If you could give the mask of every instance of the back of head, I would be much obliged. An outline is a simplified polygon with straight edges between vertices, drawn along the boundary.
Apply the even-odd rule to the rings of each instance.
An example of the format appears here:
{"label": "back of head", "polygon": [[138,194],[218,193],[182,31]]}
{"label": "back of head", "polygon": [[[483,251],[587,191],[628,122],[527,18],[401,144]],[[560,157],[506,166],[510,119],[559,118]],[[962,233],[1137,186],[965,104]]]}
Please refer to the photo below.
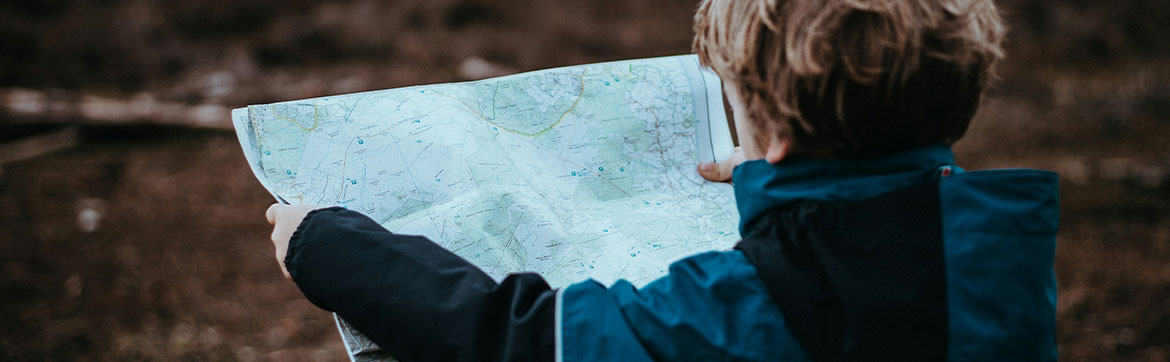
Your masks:
{"label": "back of head", "polygon": [[992,0],[703,0],[696,15],[694,47],[702,63],[710,67],[739,94],[758,136],[777,135],[792,142],[795,153],[813,156],[842,157],[868,157],[931,144],[952,143],[962,137],[974,115],[995,63],[1003,56],[1000,44],[1005,29]]}

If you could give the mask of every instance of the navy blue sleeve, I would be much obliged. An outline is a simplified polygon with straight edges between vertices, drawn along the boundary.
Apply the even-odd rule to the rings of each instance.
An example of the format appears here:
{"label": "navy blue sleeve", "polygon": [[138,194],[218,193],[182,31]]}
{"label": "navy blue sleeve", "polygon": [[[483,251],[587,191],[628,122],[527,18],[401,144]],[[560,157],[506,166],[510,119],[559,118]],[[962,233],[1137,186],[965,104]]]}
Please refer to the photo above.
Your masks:
{"label": "navy blue sleeve", "polygon": [[499,283],[468,262],[423,237],[393,234],[362,214],[342,208],[328,208],[314,211],[307,215],[291,238],[285,261],[286,267],[303,294],[318,307],[336,313],[400,361],[435,361],[554,360],[555,293],[539,275],[528,273],[510,275]]}

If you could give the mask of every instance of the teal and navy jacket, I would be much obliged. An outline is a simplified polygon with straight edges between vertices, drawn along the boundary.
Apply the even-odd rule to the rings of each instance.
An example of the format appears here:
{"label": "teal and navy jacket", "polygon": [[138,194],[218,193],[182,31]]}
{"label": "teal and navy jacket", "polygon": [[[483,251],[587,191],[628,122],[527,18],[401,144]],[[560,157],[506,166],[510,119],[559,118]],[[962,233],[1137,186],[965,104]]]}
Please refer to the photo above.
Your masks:
{"label": "teal and navy jacket", "polygon": [[322,308],[336,313],[401,361],[490,361],[501,360],[588,361],[822,361],[856,360],[1043,361],[1056,359],[1054,332],[1056,289],[1053,264],[1058,217],[1057,175],[1037,170],[997,170],[966,172],[955,166],[950,148],[936,145],[873,159],[765,161],[749,161],[737,167],[733,177],[743,239],[733,250],[702,253],[672,263],[667,275],[640,288],[621,280],[607,287],[590,280],[555,290],[533,273],[513,274],[497,282],[473,265],[422,237],[392,234],[361,214],[337,207],[310,212],[292,237],[285,265],[307,299]]}

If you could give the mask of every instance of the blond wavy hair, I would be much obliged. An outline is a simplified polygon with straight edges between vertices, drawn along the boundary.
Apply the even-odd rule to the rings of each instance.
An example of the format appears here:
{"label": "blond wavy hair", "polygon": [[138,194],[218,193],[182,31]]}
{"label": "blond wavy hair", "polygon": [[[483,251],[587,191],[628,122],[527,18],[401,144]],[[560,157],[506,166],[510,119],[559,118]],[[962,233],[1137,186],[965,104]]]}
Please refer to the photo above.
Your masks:
{"label": "blond wavy hair", "polygon": [[703,0],[695,15],[693,47],[703,65],[709,66],[740,95],[752,124],[761,132],[755,140],[764,143],[769,132],[792,142],[794,152],[833,157],[866,157],[937,143],[951,144],[963,136],[974,114],[997,61],[1003,57],[1001,43],[1006,29],[992,0]]}

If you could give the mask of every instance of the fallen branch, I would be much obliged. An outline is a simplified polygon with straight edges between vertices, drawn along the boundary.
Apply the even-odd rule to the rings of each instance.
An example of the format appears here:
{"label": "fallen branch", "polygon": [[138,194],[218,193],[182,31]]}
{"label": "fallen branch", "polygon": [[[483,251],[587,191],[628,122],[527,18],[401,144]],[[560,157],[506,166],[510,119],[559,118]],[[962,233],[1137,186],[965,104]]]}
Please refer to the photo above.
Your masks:
{"label": "fallen branch", "polygon": [[78,143],[78,130],[76,126],[65,127],[48,133],[28,137],[6,143],[0,143],[0,165],[15,161],[31,158],[44,154],[71,147]]}
{"label": "fallen branch", "polygon": [[62,91],[48,92],[24,89],[0,89],[0,121],[10,123],[33,123],[42,122],[72,124],[128,124],[143,123],[219,129],[232,129],[229,108],[214,104],[202,104],[192,105],[174,102],[159,101],[148,94],[143,94],[130,99],[120,99]]}

